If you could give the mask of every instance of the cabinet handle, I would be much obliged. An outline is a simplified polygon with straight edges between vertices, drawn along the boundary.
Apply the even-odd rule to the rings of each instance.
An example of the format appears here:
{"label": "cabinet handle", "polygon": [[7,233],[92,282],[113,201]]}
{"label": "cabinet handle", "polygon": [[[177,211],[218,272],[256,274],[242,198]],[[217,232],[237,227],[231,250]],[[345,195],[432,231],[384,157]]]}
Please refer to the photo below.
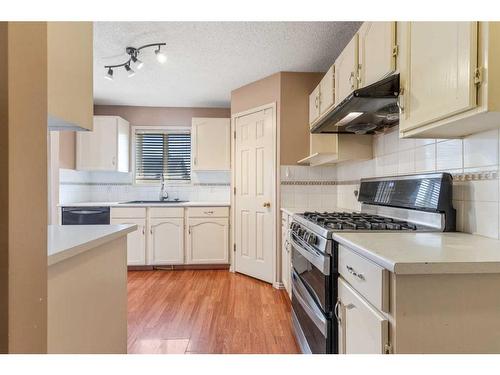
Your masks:
{"label": "cabinet handle", "polygon": [[349,304],[344,307],[348,310],[352,309],[356,307],[354,304],[351,303]]}
{"label": "cabinet handle", "polygon": [[354,90],[355,86],[354,83],[355,73],[353,72],[352,71],[349,77],[349,82],[351,85],[351,90]]}
{"label": "cabinet handle", "polygon": [[334,308],[334,314],[339,324],[342,322],[341,318],[339,314],[339,308],[341,304],[341,302],[342,301],[338,300],[337,301]]}
{"label": "cabinet handle", "polygon": [[150,228],[150,233],[152,236],[153,232],[153,228]]}
{"label": "cabinet handle", "polygon": [[112,160],[112,165],[115,166],[116,164],[116,157],[113,157]]}
{"label": "cabinet handle", "polygon": [[269,202],[264,202],[263,205],[264,208],[270,208],[271,207],[271,203]]}
{"label": "cabinet handle", "polygon": [[361,273],[356,272],[351,266],[347,265],[346,264],[347,271],[351,274],[359,279],[364,281],[365,279],[364,275]]}
{"label": "cabinet handle", "polygon": [[197,158],[195,155],[193,162],[193,163],[196,167],[197,163]]}
{"label": "cabinet handle", "polygon": [[188,234],[191,235],[191,226],[189,226],[188,229]]}
{"label": "cabinet handle", "polygon": [[404,89],[400,89],[400,92],[397,98],[397,105],[399,109],[399,113],[402,114],[404,113]]}
{"label": "cabinet handle", "polygon": [[204,214],[210,215],[214,214],[214,211],[204,211]]}
{"label": "cabinet handle", "polygon": [[142,227],[142,234],[145,235],[145,229],[146,228]]}
{"label": "cabinet handle", "polygon": [[315,99],[315,108],[318,108],[319,106],[319,95],[317,95]]}

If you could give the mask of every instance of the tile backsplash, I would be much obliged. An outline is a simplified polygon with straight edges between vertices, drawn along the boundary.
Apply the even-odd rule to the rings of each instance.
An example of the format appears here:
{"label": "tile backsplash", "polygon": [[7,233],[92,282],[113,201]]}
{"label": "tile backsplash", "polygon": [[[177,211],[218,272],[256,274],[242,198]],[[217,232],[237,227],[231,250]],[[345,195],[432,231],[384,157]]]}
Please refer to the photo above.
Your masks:
{"label": "tile backsplash", "polygon": [[[469,136],[463,139],[438,140],[430,139],[400,139],[397,128],[390,132],[373,137],[374,158],[366,161],[345,162],[331,167],[309,167],[287,166],[281,168],[281,206],[296,209],[312,209],[327,210],[333,208],[351,210],[359,210],[360,206],[354,193],[359,187],[360,178],[446,171],[454,175],[453,205],[457,211],[457,230],[499,239],[500,229],[500,206],[499,159],[500,137],[498,129]],[[329,185],[321,185],[321,181],[329,181]],[[287,178],[285,171],[290,171]]]}
{"label": "tile backsplash", "polygon": [[[133,177],[131,173],[110,172],[91,172],[60,169],[60,184],[59,199],[61,204],[80,202],[101,201],[156,200],[159,196],[159,185],[139,185],[133,184]],[[197,201],[225,202],[230,200],[230,172],[193,172],[191,184],[175,184],[167,185],[167,191],[169,198],[182,200]]]}

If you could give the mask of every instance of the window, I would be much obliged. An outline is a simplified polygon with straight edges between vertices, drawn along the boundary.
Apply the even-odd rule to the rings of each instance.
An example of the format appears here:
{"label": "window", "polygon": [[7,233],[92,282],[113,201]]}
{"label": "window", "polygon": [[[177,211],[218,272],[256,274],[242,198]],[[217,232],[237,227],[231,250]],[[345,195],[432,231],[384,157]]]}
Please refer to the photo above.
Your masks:
{"label": "window", "polygon": [[166,181],[175,182],[189,182],[191,178],[191,137],[189,132],[173,132],[165,130],[135,130],[135,165],[134,167],[136,183],[150,183],[159,182],[162,173]]}

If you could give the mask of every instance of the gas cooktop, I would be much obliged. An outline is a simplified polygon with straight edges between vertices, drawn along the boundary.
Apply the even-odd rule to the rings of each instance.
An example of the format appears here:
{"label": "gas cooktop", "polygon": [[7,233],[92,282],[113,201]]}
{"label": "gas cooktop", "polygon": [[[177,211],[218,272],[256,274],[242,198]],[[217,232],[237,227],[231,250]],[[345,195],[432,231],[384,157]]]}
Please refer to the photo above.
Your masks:
{"label": "gas cooktop", "polygon": [[299,215],[312,222],[326,229],[337,230],[417,230],[417,225],[406,221],[383,216],[364,213],[334,212],[305,212]]}

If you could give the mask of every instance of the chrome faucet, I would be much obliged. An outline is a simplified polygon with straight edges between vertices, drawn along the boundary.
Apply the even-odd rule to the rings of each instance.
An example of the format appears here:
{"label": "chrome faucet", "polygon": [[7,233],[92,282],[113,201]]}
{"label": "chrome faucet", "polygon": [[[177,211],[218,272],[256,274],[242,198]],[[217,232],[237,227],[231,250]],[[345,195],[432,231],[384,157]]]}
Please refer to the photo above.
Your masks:
{"label": "chrome faucet", "polygon": [[168,192],[166,191],[165,184],[165,180],[164,175],[162,172],[160,178],[161,184],[159,196],[159,200],[161,201],[168,200]]}

